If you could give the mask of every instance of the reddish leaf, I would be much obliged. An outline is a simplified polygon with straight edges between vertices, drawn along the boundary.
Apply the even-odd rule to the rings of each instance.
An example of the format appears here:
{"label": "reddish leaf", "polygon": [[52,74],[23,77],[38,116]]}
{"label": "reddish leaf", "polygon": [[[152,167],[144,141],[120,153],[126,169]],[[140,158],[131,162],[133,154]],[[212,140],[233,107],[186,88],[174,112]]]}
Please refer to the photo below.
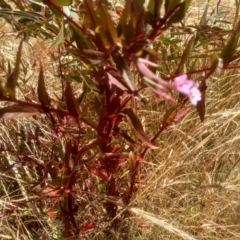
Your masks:
{"label": "reddish leaf", "polygon": [[49,185],[49,187],[48,185],[45,189],[44,187],[43,193],[50,197],[54,200],[58,200],[57,199],[61,194],[61,190],[57,188],[55,188]]}
{"label": "reddish leaf", "polygon": [[75,98],[71,87],[69,81],[67,81],[66,84],[65,95],[67,107],[68,111],[73,114],[79,117],[81,114],[79,106],[76,98]]}
{"label": "reddish leaf", "polygon": [[202,122],[204,121],[205,115],[205,94],[207,87],[205,81],[204,81],[199,88],[200,91],[202,96],[200,101],[198,101],[196,108],[197,106],[197,109],[198,113]]}
{"label": "reddish leaf", "polygon": [[179,110],[174,120],[175,124],[177,122],[190,111],[191,107],[192,106],[188,106],[186,107],[185,107]]}
{"label": "reddish leaf", "polygon": [[134,83],[130,70],[127,63],[126,62],[120,54],[119,54],[112,55],[117,67],[121,72],[122,76],[128,89],[131,93],[134,93],[136,89]]}
{"label": "reddish leaf", "polygon": [[51,100],[46,90],[44,79],[43,69],[42,67],[42,63],[40,66],[40,71],[38,81],[38,86],[37,91],[39,100],[43,106],[46,106],[50,104]]}
{"label": "reddish leaf", "polygon": [[107,74],[110,85],[113,84],[117,86],[119,88],[124,91],[125,91],[129,90],[118,80],[108,73]]}
{"label": "reddish leaf", "polygon": [[144,133],[143,127],[140,120],[139,119],[135,114],[131,108],[125,108],[122,112],[123,114],[128,116],[131,122],[137,133],[139,138],[146,143],[147,146],[153,149],[157,149],[158,147],[153,144],[150,140],[145,132]]}
{"label": "reddish leaf", "polygon": [[56,218],[58,214],[58,212],[52,208],[48,208],[47,207],[46,212],[48,216],[48,217],[52,218]]}
{"label": "reddish leaf", "polygon": [[162,125],[164,126],[168,126],[174,123],[175,123],[181,119],[191,108],[191,106],[188,106],[182,109],[182,104],[173,107],[167,110],[165,114],[164,115]]}
{"label": "reddish leaf", "polygon": [[92,165],[87,165],[86,163],[86,166],[89,172],[92,173],[97,176],[103,180],[108,181],[109,176],[108,175],[106,171],[97,169],[96,167]]}
{"label": "reddish leaf", "polygon": [[80,231],[80,235],[83,236],[84,235],[89,231],[95,228],[95,224],[94,223],[89,221],[89,222],[84,223],[81,227]]}
{"label": "reddish leaf", "polygon": [[26,106],[24,106],[16,104],[17,105],[8,106],[10,107],[5,107],[0,109],[0,118],[9,119],[20,118],[27,117],[31,117],[40,113],[38,109],[32,107]]}
{"label": "reddish leaf", "polygon": [[164,126],[168,126],[172,124],[177,114],[177,113],[179,106],[175,106],[167,110],[165,114],[164,115],[162,125]]}

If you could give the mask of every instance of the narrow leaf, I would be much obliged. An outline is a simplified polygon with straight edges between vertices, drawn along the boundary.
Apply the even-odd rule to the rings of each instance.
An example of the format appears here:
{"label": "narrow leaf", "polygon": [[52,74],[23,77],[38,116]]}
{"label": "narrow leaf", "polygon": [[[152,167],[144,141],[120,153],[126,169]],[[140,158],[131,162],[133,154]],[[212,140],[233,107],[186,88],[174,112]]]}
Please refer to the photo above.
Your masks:
{"label": "narrow leaf", "polygon": [[57,46],[64,41],[64,24],[62,21],[62,25],[57,37],[55,39],[50,45],[49,48],[52,48]]}
{"label": "narrow leaf", "polygon": [[65,95],[66,103],[68,111],[74,115],[76,115],[78,118],[81,114],[80,109],[76,98],[75,98],[71,87],[69,81],[67,81],[66,84]]}
{"label": "narrow leaf", "polygon": [[117,66],[118,70],[120,70],[123,78],[125,81],[125,83],[128,88],[131,92],[131,93],[135,92],[135,88],[133,80],[129,69],[124,59],[118,54],[114,55],[113,54],[113,58]]}
{"label": "narrow leaf", "polygon": [[110,35],[109,36],[108,31],[105,24],[101,26],[98,26],[95,31],[97,35],[99,35],[101,40],[104,47],[104,48],[108,50],[109,49],[114,45]]}
{"label": "narrow leaf", "polygon": [[90,27],[92,30],[96,30],[94,29],[99,25],[99,21],[95,11],[94,10],[92,2],[89,0],[84,0],[86,9],[88,11],[86,11],[88,15],[87,15],[89,18],[90,23]]}
{"label": "narrow leaf", "polygon": [[4,1],[5,0],[0,0],[0,6],[3,10],[4,8],[12,10],[11,6]]}
{"label": "narrow leaf", "polygon": [[136,169],[137,164],[136,157],[132,151],[129,153],[128,161],[129,167],[129,172],[132,177],[132,173],[133,175]]}
{"label": "narrow leaf", "polygon": [[162,123],[163,126],[168,126],[172,124],[177,114],[177,112],[179,108],[178,104],[177,106],[171,107],[173,108],[168,109],[164,115]]}
{"label": "narrow leaf", "polygon": [[16,58],[15,67],[13,71],[9,76],[6,83],[5,88],[6,93],[9,95],[9,98],[14,99],[15,97],[15,90],[17,85],[17,81],[19,76],[20,68],[21,55],[22,49],[23,39],[20,43],[17,54]]}
{"label": "narrow leaf", "polygon": [[85,167],[86,166],[89,172],[97,176],[103,180],[106,181],[108,181],[109,177],[106,171],[105,170],[101,170],[97,168],[93,165],[89,165],[91,164],[87,165],[86,163]]}
{"label": "narrow leaf", "polygon": [[81,226],[80,231],[81,236],[85,235],[87,232],[95,228],[95,224],[93,222],[89,221],[85,223]]}
{"label": "narrow leaf", "polygon": [[135,12],[137,15],[141,13],[144,9],[144,6],[145,0],[133,0],[133,4]]}
{"label": "narrow leaf", "polygon": [[191,51],[192,50],[194,41],[195,41],[195,37],[193,36],[189,41],[182,55],[181,60],[179,64],[178,68],[175,74],[177,75],[182,72],[183,72],[183,69],[184,65],[188,59],[190,55]]}
{"label": "narrow leaf", "polygon": [[101,11],[102,9],[103,16],[106,22],[106,27],[107,27],[106,31],[110,34],[112,41],[115,45],[119,45],[120,42],[119,41],[117,30],[114,25],[114,23],[108,11],[106,6],[103,4],[99,5],[101,6]]}
{"label": "narrow leaf", "polygon": [[26,117],[31,117],[40,113],[38,109],[32,107],[26,106],[24,106],[16,104],[17,105],[8,106],[10,107],[5,107],[0,109],[0,118],[9,119],[21,118]]}
{"label": "narrow leaf", "polygon": [[162,126],[168,126],[179,121],[191,108],[191,106],[189,106],[182,108],[184,104],[180,103],[179,104],[175,106],[168,109],[164,115],[162,123]]}
{"label": "narrow leaf", "polygon": [[203,25],[207,24],[207,18],[208,8],[209,4],[207,2],[207,4],[204,11],[200,21],[199,25]]}
{"label": "narrow leaf", "polygon": [[[188,9],[191,2],[191,0],[185,0],[184,2],[180,3],[178,8],[176,8],[176,10],[172,15],[168,21],[168,24],[171,24],[176,23],[182,21]],[[177,2],[176,0],[175,2]]]}
{"label": "narrow leaf", "polygon": [[70,6],[72,4],[73,0],[52,0],[52,2],[56,4],[58,6]]}
{"label": "narrow leaf", "polygon": [[120,34],[122,34],[122,33],[126,27],[131,18],[131,6],[132,0],[128,0],[127,2],[126,0],[126,4],[122,13],[121,17],[119,21],[118,28]]}
{"label": "narrow leaf", "polygon": [[150,140],[145,132],[144,133],[143,127],[140,120],[139,119],[135,114],[131,108],[126,108],[121,112],[126,115],[127,115],[131,122],[138,135],[138,136],[142,141],[146,143],[146,145],[152,149],[157,149],[158,147],[153,144]]}
{"label": "narrow leaf", "polygon": [[181,0],[166,0],[165,3],[164,8],[165,6],[165,13],[168,13],[169,12],[181,2]]}
{"label": "narrow leaf", "polygon": [[129,22],[123,30],[122,35],[121,33],[121,37],[122,43],[123,41],[125,45],[126,45],[130,44],[132,42],[136,32],[137,19],[135,15],[133,15],[130,20]]}
{"label": "narrow leaf", "polygon": [[83,85],[83,91],[80,95],[77,100],[79,105],[81,105],[81,104],[83,101],[87,93],[88,91],[89,93],[89,89],[86,84],[85,82]]}
{"label": "narrow leaf", "polygon": [[12,70],[9,60],[8,62],[8,72],[9,74],[13,71]]}
{"label": "narrow leaf", "polygon": [[107,73],[108,79],[110,84],[113,84],[119,88],[124,91],[125,91],[129,90],[118,80],[111,75],[112,74]]}
{"label": "narrow leaf", "polygon": [[162,6],[163,0],[150,0],[148,4],[147,11],[148,9],[148,12],[152,18],[154,15],[154,20],[159,20],[160,14],[161,4]]}
{"label": "narrow leaf", "polygon": [[121,136],[126,140],[135,146],[139,146],[139,144],[134,141],[124,130],[117,126],[114,126],[113,130]]}
{"label": "narrow leaf", "polygon": [[205,94],[207,87],[205,81],[204,81],[199,88],[200,91],[202,96],[200,101],[198,101],[196,108],[197,106],[197,109],[198,113],[202,122],[204,121],[205,115]]}
{"label": "narrow leaf", "polygon": [[83,32],[78,29],[73,25],[69,23],[69,27],[71,31],[72,39],[71,41],[75,41],[77,46],[78,50],[80,50],[88,48],[92,48],[91,45],[91,40],[90,42],[88,38],[87,38]]}
{"label": "narrow leaf", "polygon": [[37,90],[38,96],[40,103],[44,106],[46,106],[50,104],[51,100],[46,90],[44,79],[43,69],[42,67],[42,63],[40,66],[40,71],[38,81],[38,86]]}
{"label": "narrow leaf", "polygon": [[232,32],[232,34],[227,43],[220,56],[224,61],[224,67],[226,67],[231,61],[232,56],[233,56],[238,45],[238,41],[240,36],[240,19],[235,28]]}

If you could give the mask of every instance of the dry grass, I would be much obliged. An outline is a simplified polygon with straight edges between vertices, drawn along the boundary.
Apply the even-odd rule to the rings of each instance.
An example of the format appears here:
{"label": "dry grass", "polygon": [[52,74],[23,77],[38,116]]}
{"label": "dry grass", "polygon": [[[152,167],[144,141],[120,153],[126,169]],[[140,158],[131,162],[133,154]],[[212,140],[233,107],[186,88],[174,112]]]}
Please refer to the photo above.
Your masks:
{"label": "dry grass", "polygon": [[[58,236],[59,228],[59,223],[47,218],[44,213],[45,209],[38,205],[37,201],[38,195],[29,195],[28,191],[30,188],[30,182],[34,182],[37,178],[36,169],[27,167],[19,168],[14,166],[11,171],[3,171],[19,160],[18,152],[24,152],[22,159],[27,162],[27,159],[32,159],[38,163],[42,163],[42,157],[44,154],[44,150],[39,148],[35,142],[31,140],[31,136],[35,136],[38,130],[41,142],[45,143],[49,143],[49,130],[45,122],[44,118],[38,118],[15,120],[1,120],[0,127],[1,136],[0,137],[0,146],[1,150],[0,157],[0,166],[1,166],[0,181],[0,239],[34,239],[53,239],[54,236]],[[28,44],[24,43],[22,55],[22,62],[28,71],[24,74],[22,73],[18,82],[19,86],[17,93],[18,99],[30,98],[34,101],[38,101],[35,94],[36,90],[39,68],[36,63],[40,58],[44,66],[47,86],[51,92],[57,92],[58,85],[54,79],[53,72],[53,67],[50,63],[50,52],[47,48],[47,44],[42,41],[32,40]],[[16,55],[20,40],[15,38],[16,34],[12,32],[11,27],[6,25],[0,29],[3,36],[0,40],[0,55],[3,60],[0,71],[1,73],[1,84],[3,84],[8,75],[7,69],[7,61],[13,68]],[[6,105],[6,103],[1,103],[1,106]]]}
{"label": "dry grass", "polygon": [[[238,147],[239,145],[239,95],[236,89],[240,88],[237,80],[238,72],[229,72],[224,74],[213,82],[208,90],[207,103],[207,115],[204,123],[199,123],[198,117],[194,109],[181,122],[164,133],[160,139],[161,149],[158,153],[149,153],[147,158],[141,168],[145,172],[146,182],[133,201],[134,206],[139,207],[145,211],[154,214],[159,221],[165,220],[174,226],[199,239],[239,239],[240,217],[239,212],[240,162]],[[139,239],[173,239],[181,234],[169,234],[169,230],[163,226],[158,227],[148,223],[146,227],[142,227],[141,236]],[[159,118],[159,114],[155,114],[155,118],[151,117],[153,121]],[[142,219],[148,220],[143,213]],[[159,119],[156,123],[160,124]]]}
{"label": "dry grass", "polygon": [[[141,167],[144,182],[130,204],[132,215],[128,220],[131,225],[130,239],[142,240],[167,239],[240,239],[240,167],[239,146],[240,142],[239,131],[240,110],[239,105],[239,70],[232,70],[208,79],[207,103],[207,113],[204,123],[200,123],[196,110],[192,109],[178,124],[173,126],[163,133],[159,140],[160,150],[149,152]],[[34,202],[35,196],[28,196],[27,192],[29,179],[34,180],[34,171],[29,173],[26,168],[20,171],[16,168],[12,174],[0,173],[0,210],[3,214],[0,219],[0,239],[33,239],[33,237],[41,239],[61,239],[59,232],[61,227],[57,221],[47,218],[43,213],[44,209],[39,209]],[[28,66],[30,79],[26,84],[30,97],[37,86],[34,80],[37,76],[38,68],[34,69],[34,61],[39,58],[43,59],[48,81],[49,87],[55,93],[60,86],[55,86],[52,67],[49,65],[50,53],[43,42],[32,42],[33,48],[25,46],[23,57]],[[38,127],[42,133],[42,141],[48,142],[48,127],[44,125],[44,121],[34,119],[30,121],[23,120],[19,121],[2,121],[0,125],[1,132],[0,145],[9,146],[15,151],[19,146],[17,134],[23,130],[30,134]],[[158,111],[162,112],[163,107],[159,101],[151,98],[151,106],[146,109],[138,110],[142,115],[147,130],[160,125],[162,117]],[[0,55],[1,55],[13,62],[18,43],[13,41],[13,37],[9,36],[1,41]],[[29,153],[29,157],[41,162],[41,149],[37,151],[37,146],[32,143],[25,141],[24,146]],[[192,7],[198,20],[201,16],[205,1],[194,1]],[[11,165],[14,161],[14,154],[10,155],[3,152],[0,156],[1,165]],[[19,201],[29,201],[28,205],[17,208],[12,215],[4,214],[13,210]],[[102,239],[100,233],[94,239]],[[115,239],[122,239],[120,233]],[[1,70],[1,78],[5,77]]]}
{"label": "dry grass", "polygon": [[[207,113],[204,123],[200,123],[196,110],[192,110],[181,122],[167,130],[160,138],[159,143],[161,147],[159,151],[149,153],[142,167],[144,174],[145,182],[132,202],[132,206],[136,206],[139,209],[134,209],[134,213],[142,218],[133,219],[133,232],[132,239],[240,239],[240,217],[239,212],[240,206],[239,202],[240,176],[240,161],[238,148],[239,144],[239,86],[239,70],[225,72],[219,76],[212,77],[208,80],[207,101]],[[161,125],[162,116],[158,112],[162,107],[159,102],[152,100],[152,110],[141,110],[145,117],[146,128],[152,129],[152,127]],[[197,12],[190,11],[190,17],[195,14],[196,23],[201,17],[206,1],[193,1],[192,10]],[[227,10],[233,10],[234,4],[230,5],[228,1],[221,1],[221,8]],[[231,21],[231,11],[226,19]],[[212,7],[215,1],[210,1]],[[172,227],[176,231],[171,231]],[[210,6],[209,11],[213,9]]]}

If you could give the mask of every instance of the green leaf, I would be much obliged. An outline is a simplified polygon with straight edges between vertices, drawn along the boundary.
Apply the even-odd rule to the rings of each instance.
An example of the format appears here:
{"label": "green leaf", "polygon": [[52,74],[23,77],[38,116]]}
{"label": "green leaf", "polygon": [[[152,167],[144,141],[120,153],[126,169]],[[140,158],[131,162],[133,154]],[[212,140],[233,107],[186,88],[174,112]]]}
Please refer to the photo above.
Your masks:
{"label": "green leaf", "polygon": [[38,81],[38,86],[37,90],[38,96],[40,102],[43,106],[47,106],[50,105],[51,100],[46,90],[45,84],[43,71],[42,64],[40,66],[40,71]]}
{"label": "green leaf", "polygon": [[178,104],[177,106],[175,106],[171,108],[166,111],[163,117],[162,126],[168,126],[172,124],[173,123],[179,109],[179,108]]}
{"label": "green leaf", "polygon": [[72,41],[75,41],[77,45],[79,51],[80,50],[89,48],[93,48],[92,44],[84,33],[75,27],[74,25],[70,24],[69,25],[70,30],[71,28],[72,36]]}
{"label": "green leaf", "polygon": [[141,13],[144,9],[144,6],[145,0],[133,0],[133,5],[135,12],[137,15]]}
{"label": "green leaf", "polygon": [[181,60],[178,66],[178,68],[175,74],[177,75],[183,71],[184,65],[189,58],[190,56],[190,54],[192,50],[194,41],[195,41],[195,37],[193,36],[189,41],[182,55]]}
{"label": "green leaf", "polygon": [[121,136],[126,140],[132,144],[136,146],[139,146],[139,144],[134,141],[124,130],[117,126],[114,126],[113,130]]}
{"label": "green leaf", "polygon": [[150,17],[154,17],[154,20],[159,20],[160,16],[160,12],[161,6],[163,2],[163,0],[150,0],[147,8],[148,12],[150,16]]}
{"label": "green leaf", "polygon": [[95,31],[100,37],[100,38],[105,49],[110,49],[113,45],[113,43],[111,37],[108,33],[105,27],[103,26],[98,26]]}
{"label": "green leaf", "polygon": [[166,14],[175,8],[181,1],[182,0],[166,0],[165,3],[164,8],[165,6],[165,12]]}
{"label": "green leaf", "polygon": [[35,115],[40,113],[38,109],[32,107],[19,105],[20,104],[16,104],[16,105],[5,107],[0,109],[0,118],[7,119],[11,119],[27,117],[31,117]]}
{"label": "green leaf", "polygon": [[67,108],[69,112],[78,117],[80,117],[81,114],[79,106],[76,98],[75,98],[70,84],[69,81],[66,81],[65,96]]}
{"label": "green leaf", "polygon": [[209,4],[207,2],[207,4],[204,11],[200,21],[199,25],[203,25],[207,24],[207,18],[208,8]]}
{"label": "green leaf", "polygon": [[226,67],[231,61],[231,59],[235,52],[238,45],[238,43],[240,35],[240,19],[237,25],[232,32],[232,34],[229,39],[227,43],[220,56],[224,61],[224,67]]}
{"label": "green leaf", "polygon": [[[87,19],[85,23],[86,23],[87,21],[90,26],[88,27],[92,30],[95,31],[96,28],[99,24],[99,20],[95,11],[94,12],[94,8],[92,2],[89,0],[84,0],[86,9],[86,15]],[[86,26],[85,24],[83,25]]]}
{"label": "green leaf", "polygon": [[83,85],[83,91],[80,95],[77,100],[79,105],[81,105],[86,95],[89,91],[89,89],[86,84],[85,82]]}
{"label": "green leaf", "polygon": [[5,8],[12,10],[11,6],[4,1],[5,0],[0,0],[0,7],[4,9]]}
{"label": "green leaf", "polygon": [[165,127],[172,125],[174,123],[178,122],[181,118],[187,114],[187,113],[191,108],[191,106],[183,107],[184,106],[184,102],[179,102],[176,106],[172,107],[165,112],[162,123],[162,126]]}
{"label": "green leaf", "polygon": [[138,135],[138,136],[146,145],[152,149],[157,149],[158,147],[153,144],[150,140],[145,132],[144,133],[143,127],[140,120],[139,119],[135,114],[131,108],[126,108],[121,112],[126,115],[127,115],[131,122]]}
{"label": "green leaf", "polygon": [[64,28],[64,21],[63,19],[62,25],[57,37],[56,38],[50,45],[49,48],[52,48],[57,46],[64,41],[64,35],[65,35],[64,31],[65,33]]}
{"label": "green leaf", "polygon": [[113,21],[108,11],[106,6],[104,4],[100,4],[103,15],[103,18],[105,22],[106,28],[107,33],[111,36],[112,41],[115,45],[119,45],[120,43],[118,36],[117,29],[116,29]]}
{"label": "green leaf", "polygon": [[73,0],[52,0],[52,2],[56,4],[58,6],[70,6],[73,2]]}
{"label": "green leaf", "polygon": [[[12,19],[13,20],[18,21],[23,19],[27,19],[35,22],[39,22],[39,21],[44,19],[43,15],[40,14],[35,12],[21,11],[15,11],[7,9],[1,9],[0,12],[0,17],[4,18],[5,20],[11,24]],[[11,15],[11,19],[10,17]]]}
{"label": "green leaf", "polygon": [[[178,22],[182,21],[188,9],[191,2],[191,0],[185,0],[184,2],[180,3],[178,9],[177,7],[174,13],[173,13],[168,21],[168,24],[178,23]],[[176,0],[175,2],[177,2]],[[176,6],[175,4],[174,6]]]}
{"label": "green leaf", "polygon": [[119,35],[121,35],[128,24],[131,18],[131,6],[132,0],[128,0],[127,2],[126,0],[126,4],[123,11],[119,21],[118,27]]}
{"label": "green leaf", "polygon": [[132,40],[135,35],[136,29],[137,20],[135,16],[132,16],[129,22],[123,31],[122,35],[121,36],[122,42],[126,45],[131,44]]}
{"label": "green leaf", "polygon": [[120,45],[120,41],[119,40],[117,31],[114,25],[114,23],[105,5],[104,4],[100,4],[101,11],[99,13],[99,19],[98,26],[95,30],[95,31],[100,38],[102,42],[105,49],[109,49],[113,47],[115,46],[113,45]]}
{"label": "green leaf", "polygon": [[6,94],[7,94],[10,99],[15,99],[15,90],[17,85],[17,81],[19,76],[20,68],[21,55],[23,40],[20,43],[18,50],[16,59],[15,63],[15,67],[11,74],[10,74],[8,78],[4,89]]}

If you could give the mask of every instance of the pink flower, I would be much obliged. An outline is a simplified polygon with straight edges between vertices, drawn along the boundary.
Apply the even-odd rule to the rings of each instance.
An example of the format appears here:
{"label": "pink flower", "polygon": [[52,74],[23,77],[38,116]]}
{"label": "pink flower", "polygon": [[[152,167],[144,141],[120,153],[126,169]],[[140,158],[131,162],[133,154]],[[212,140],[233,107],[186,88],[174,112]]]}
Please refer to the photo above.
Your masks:
{"label": "pink flower", "polygon": [[201,93],[199,90],[199,83],[195,82],[192,80],[188,79],[187,75],[183,74],[179,76],[174,79],[174,83],[172,84],[162,79],[149,69],[148,66],[155,67],[158,65],[146,59],[141,58],[137,58],[139,59],[136,59],[136,66],[138,70],[143,76],[144,81],[147,86],[159,97],[164,98],[169,101],[175,102],[175,100],[167,93],[167,89],[172,89],[177,91],[183,94],[188,97],[192,104],[196,106],[197,102],[201,100]]}
{"label": "pink flower", "polygon": [[177,91],[189,97],[189,99],[193,105],[196,105],[199,100],[200,102],[201,98],[201,93],[198,88],[199,88],[199,83],[195,82],[192,80],[188,79],[187,75],[185,74],[179,76],[174,79],[174,86]]}

